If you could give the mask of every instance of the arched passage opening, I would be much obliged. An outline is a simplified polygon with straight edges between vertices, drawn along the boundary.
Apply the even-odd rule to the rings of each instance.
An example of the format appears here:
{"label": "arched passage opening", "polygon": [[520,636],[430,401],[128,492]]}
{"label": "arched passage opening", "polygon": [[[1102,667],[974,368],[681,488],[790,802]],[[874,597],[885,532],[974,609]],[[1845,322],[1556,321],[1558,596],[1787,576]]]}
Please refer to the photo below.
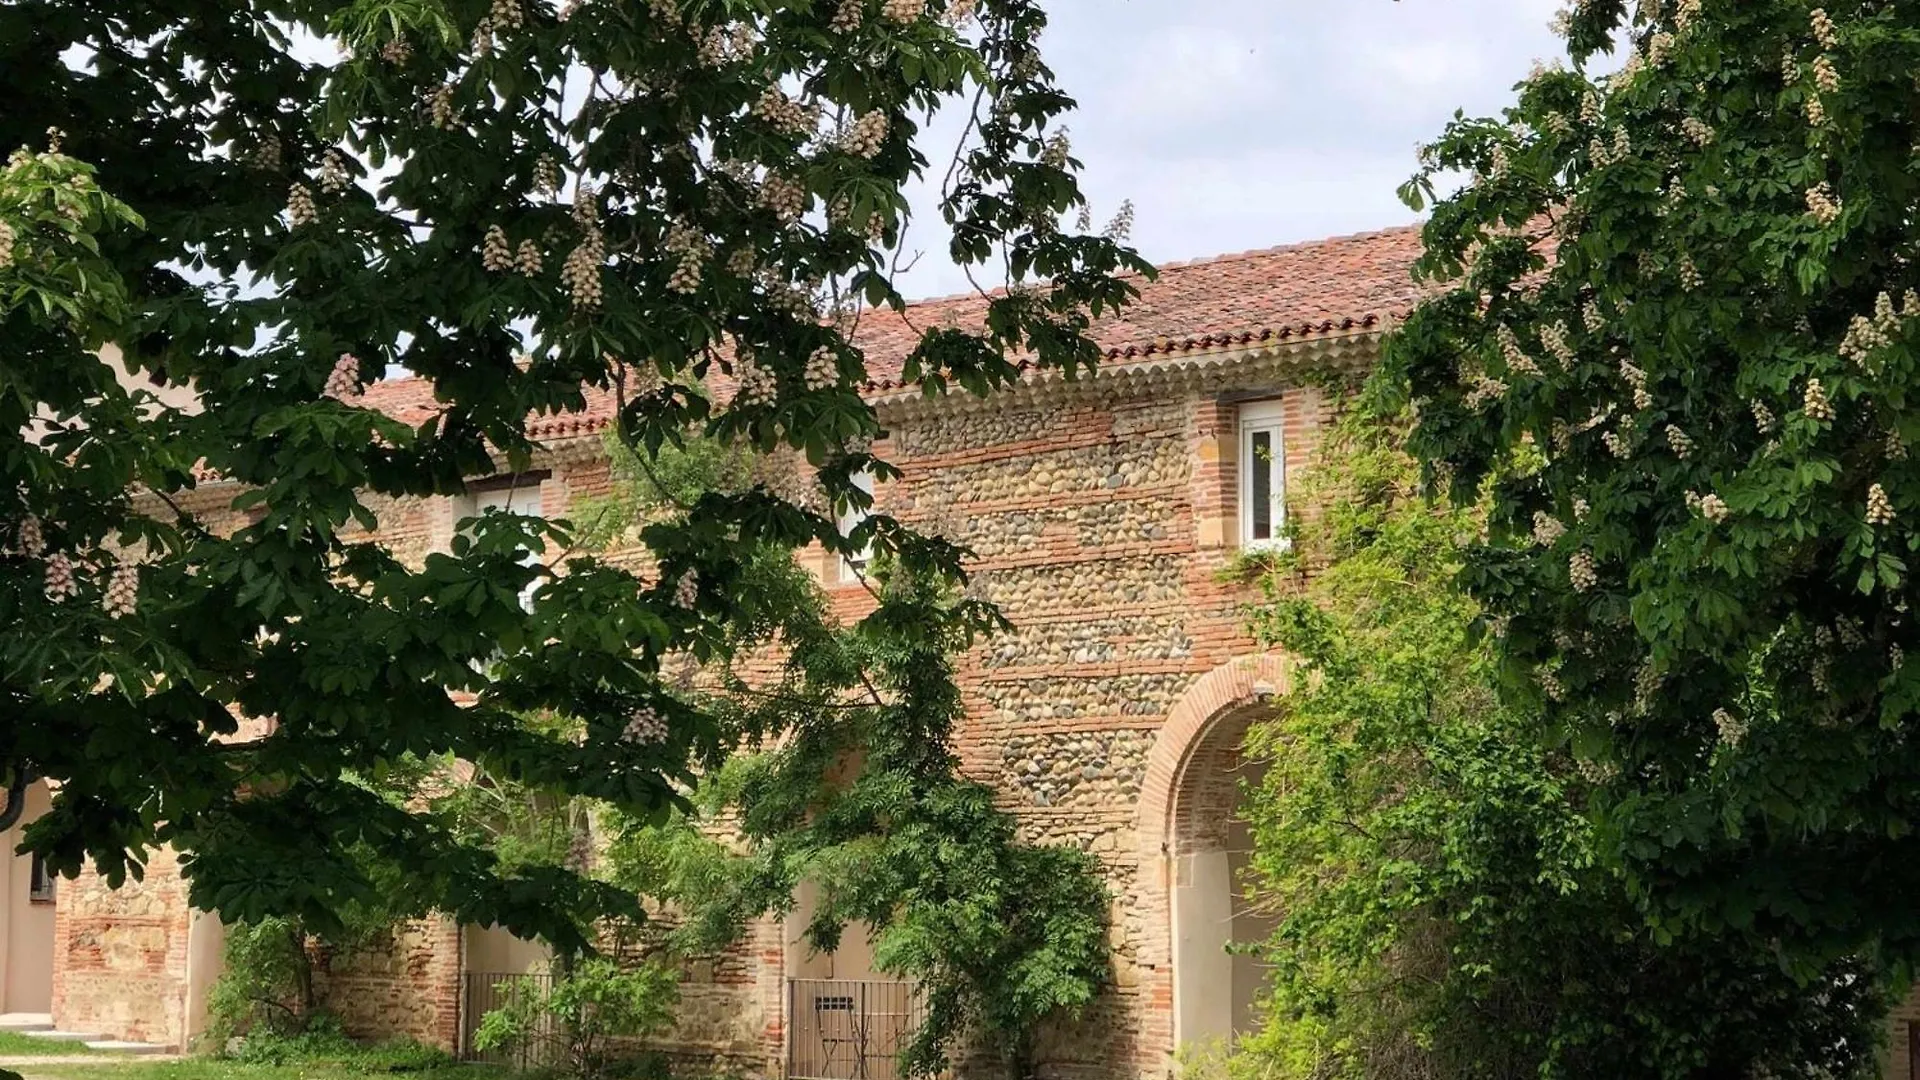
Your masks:
{"label": "arched passage opening", "polygon": [[1206,731],[1188,759],[1176,785],[1173,820],[1169,843],[1173,883],[1170,908],[1172,936],[1176,1043],[1228,1041],[1251,1032],[1255,1025],[1254,1005],[1266,977],[1258,958],[1245,950],[1269,938],[1277,920],[1250,904],[1244,883],[1253,851],[1249,828],[1239,812],[1245,786],[1260,783],[1265,767],[1243,753],[1244,738],[1251,724],[1272,714],[1271,708],[1248,707],[1218,718]]}
{"label": "arched passage opening", "polygon": [[1266,972],[1258,958],[1242,948],[1268,939],[1278,919],[1248,902],[1245,880],[1252,854],[1250,831],[1240,812],[1246,787],[1260,783],[1265,765],[1244,752],[1245,736],[1254,724],[1277,714],[1290,687],[1292,663],[1283,656],[1269,655],[1233,661],[1204,676],[1183,696],[1156,737],[1142,794],[1139,828],[1144,860],[1159,872],[1144,875],[1143,908],[1163,918],[1142,953],[1160,985],[1153,998],[1162,1016],[1151,1029],[1165,1052],[1183,1045],[1229,1042],[1254,1030]]}

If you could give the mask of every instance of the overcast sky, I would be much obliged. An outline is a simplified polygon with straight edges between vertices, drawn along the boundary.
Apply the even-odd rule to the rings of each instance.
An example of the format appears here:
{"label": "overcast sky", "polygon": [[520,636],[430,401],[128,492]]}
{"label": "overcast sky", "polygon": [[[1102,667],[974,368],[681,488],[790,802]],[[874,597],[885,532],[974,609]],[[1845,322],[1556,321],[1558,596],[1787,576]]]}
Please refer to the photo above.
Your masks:
{"label": "overcast sky", "polygon": [[[1154,262],[1201,257],[1384,227],[1416,220],[1394,194],[1414,168],[1414,145],[1436,135],[1457,107],[1473,115],[1497,112],[1534,60],[1564,55],[1547,26],[1560,0],[1051,0],[1043,52],[1080,108],[1069,122],[1074,154],[1085,163],[1084,184],[1101,225],[1124,198],[1136,203],[1135,245]],[[965,291],[967,282],[945,258],[946,235],[924,192],[912,246],[927,253],[902,284],[909,297]],[[929,157],[958,135],[950,121],[929,132]]]}

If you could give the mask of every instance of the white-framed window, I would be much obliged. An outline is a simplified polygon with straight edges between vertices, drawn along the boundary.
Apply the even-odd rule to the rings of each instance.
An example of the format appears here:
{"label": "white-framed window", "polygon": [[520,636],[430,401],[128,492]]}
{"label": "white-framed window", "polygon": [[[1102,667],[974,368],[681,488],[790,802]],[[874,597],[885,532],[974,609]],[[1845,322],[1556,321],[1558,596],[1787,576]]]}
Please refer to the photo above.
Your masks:
{"label": "white-framed window", "polygon": [[[840,563],[842,580],[854,580],[867,568],[872,558],[872,547],[870,543],[857,553],[843,556]],[[842,537],[849,537],[855,529],[872,515],[870,510],[849,505],[839,517],[839,532]],[[864,470],[851,476],[854,486],[871,497],[875,491],[874,479],[870,471]]]}
{"label": "white-framed window", "polygon": [[1285,534],[1285,450],[1283,434],[1283,402],[1271,400],[1246,403],[1240,406],[1238,443],[1240,532],[1241,546],[1246,549],[1284,549],[1289,542]]}
{"label": "white-framed window", "polygon": [[[493,510],[530,517],[544,517],[540,481],[537,477],[515,478],[511,484],[489,486],[477,491],[471,491],[456,503],[456,517],[461,520],[480,517]],[[531,597],[541,582],[537,578],[521,591],[522,606],[531,606]],[[527,565],[535,565],[541,560],[536,552],[528,551],[522,555],[522,562]]]}

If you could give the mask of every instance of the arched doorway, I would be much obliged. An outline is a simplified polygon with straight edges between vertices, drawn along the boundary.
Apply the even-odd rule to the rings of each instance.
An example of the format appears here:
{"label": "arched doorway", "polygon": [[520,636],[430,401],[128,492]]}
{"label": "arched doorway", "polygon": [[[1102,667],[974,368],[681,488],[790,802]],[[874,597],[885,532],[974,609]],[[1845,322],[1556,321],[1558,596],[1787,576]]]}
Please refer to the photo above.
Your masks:
{"label": "arched doorway", "polygon": [[1145,864],[1159,871],[1143,875],[1145,909],[1165,913],[1142,955],[1153,967],[1161,988],[1154,998],[1164,1015],[1154,1027],[1166,1052],[1181,1046],[1228,1042],[1253,1030],[1265,973],[1259,959],[1240,948],[1267,940],[1277,918],[1250,905],[1243,885],[1252,850],[1249,829],[1238,813],[1245,786],[1260,783],[1265,766],[1244,753],[1243,744],[1250,726],[1275,714],[1291,685],[1291,662],[1272,655],[1236,660],[1204,676],[1183,696],[1156,737],[1142,794],[1139,828]]}
{"label": "arched doorway", "polygon": [[1173,882],[1170,910],[1172,936],[1176,1043],[1225,1042],[1253,1031],[1254,1003],[1265,981],[1259,959],[1244,950],[1269,938],[1276,920],[1251,906],[1243,884],[1253,850],[1249,828],[1238,812],[1245,785],[1260,783],[1265,767],[1243,754],[1242,745],[1250,723],[1271,713],[1270,707],[1248,707],[1218,718],[1207,730],[1188,758],[1175,789],[1175,807],[1169,843]]}

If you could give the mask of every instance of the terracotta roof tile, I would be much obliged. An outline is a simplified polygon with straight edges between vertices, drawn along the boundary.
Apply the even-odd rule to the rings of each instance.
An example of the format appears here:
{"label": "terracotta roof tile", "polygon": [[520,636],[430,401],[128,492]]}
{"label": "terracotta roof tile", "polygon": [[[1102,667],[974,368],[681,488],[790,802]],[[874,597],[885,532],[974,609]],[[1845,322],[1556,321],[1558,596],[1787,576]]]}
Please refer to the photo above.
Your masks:
{"label": "terracotta roof tile", "polygon": [[[1419,294],[1409,272],[1420,247],[1418,226],[1400,228],[1163,265],[1156,282],[1139,281],[1140,297],[1119,314],[1098,320],[1090,333],[1109,359],[1145,359],[1205,349],[1239,346],[1375,328],[1410,311]],[[864,349],[873,390],[895,389],[905,360],[927,328],[941,326],[977,327],[984,317],[987,301],[976,294],[914,302],[903,313],[880,309],[862,314],[854,340]],[[417,427],[438,410],[430,382],[415,377],[372,384],[357,401]],[[612,395],[589,389],[584,411],[533,418],[528,432],[536,438],[564,438],[603,431],[614,415]]]}

